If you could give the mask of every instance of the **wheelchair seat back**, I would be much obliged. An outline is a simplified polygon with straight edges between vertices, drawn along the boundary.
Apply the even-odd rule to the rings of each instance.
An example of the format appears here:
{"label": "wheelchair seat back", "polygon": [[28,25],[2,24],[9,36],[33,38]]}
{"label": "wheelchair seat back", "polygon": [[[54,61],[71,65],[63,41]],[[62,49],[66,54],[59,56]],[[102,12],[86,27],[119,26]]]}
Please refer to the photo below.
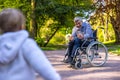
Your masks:
{"label": "wheelchair seat back", "polygon": [[97,38],[97,30],[93,30],[93,36],[95,42]]}

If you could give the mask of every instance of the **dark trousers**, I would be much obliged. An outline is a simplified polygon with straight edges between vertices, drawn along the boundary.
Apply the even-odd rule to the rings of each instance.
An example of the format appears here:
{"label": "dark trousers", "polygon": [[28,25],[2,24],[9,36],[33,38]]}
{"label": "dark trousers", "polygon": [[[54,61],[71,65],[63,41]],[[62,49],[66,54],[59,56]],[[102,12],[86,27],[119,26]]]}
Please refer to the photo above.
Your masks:
{"label": "dark trousers", "polygon": [[[68,57],[73,57],[75,52],[78,47],[82,47],[81,46],[85,40],[82,40],[76,37],[75,39],[69,42],[68,47],[68,53],[69,51]],[[88,46],[90,42],[88,40],[84,45],[85,47]]]}
{"label": "dark trousers", "polygon": [[68,54],[69,52],[68,57],[71,57],[72,52],[74,43],[74,40],[70,41],[69,40],[68,47]]}

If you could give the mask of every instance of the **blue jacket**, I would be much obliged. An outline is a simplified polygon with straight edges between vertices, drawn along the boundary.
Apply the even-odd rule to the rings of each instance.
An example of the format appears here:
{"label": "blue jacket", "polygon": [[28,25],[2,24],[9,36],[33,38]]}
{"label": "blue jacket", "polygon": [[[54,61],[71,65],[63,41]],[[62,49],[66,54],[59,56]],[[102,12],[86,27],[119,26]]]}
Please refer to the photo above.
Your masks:
{"label": "blue jacket", "polygon": [[20,31],[14,32],[9,32],[4,34],[0,36],[0,80],[35,80],[35,72],[36,72],[43,77],[44,80],[61,80],[61,79],[58,73],[54,70],[52,66],[46,57],[43,52],[38,46],[34,40],[27,37],[29,36],[27,31],[23,30]]}
{"label": "blue jacket", "polygon": [[81,28],[78,28],[75,26],[72,31],[72,35],[73,37],[77,37],[77,30],[81,31],[84,35],[84,39],[86,39],[90,37],[93,37],[93,32],[91,27],[90,24],[89,24],[85,22],[84,23],[83,21],[82,26]]}

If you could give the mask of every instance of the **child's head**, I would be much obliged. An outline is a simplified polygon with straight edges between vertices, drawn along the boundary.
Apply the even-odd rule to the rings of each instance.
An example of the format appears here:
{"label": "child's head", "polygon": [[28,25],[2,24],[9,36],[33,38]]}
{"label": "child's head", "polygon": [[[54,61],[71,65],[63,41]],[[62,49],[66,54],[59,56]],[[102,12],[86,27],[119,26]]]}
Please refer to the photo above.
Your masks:
{"label": "child's head", "polygon": [[22,12],[16,9],[9,8],[7,9],[2,10],[2,12],[0,12],[0,28],[3,33],[8,32],[12,32],[20,30],[24,28],[25,24],[25,18]]}

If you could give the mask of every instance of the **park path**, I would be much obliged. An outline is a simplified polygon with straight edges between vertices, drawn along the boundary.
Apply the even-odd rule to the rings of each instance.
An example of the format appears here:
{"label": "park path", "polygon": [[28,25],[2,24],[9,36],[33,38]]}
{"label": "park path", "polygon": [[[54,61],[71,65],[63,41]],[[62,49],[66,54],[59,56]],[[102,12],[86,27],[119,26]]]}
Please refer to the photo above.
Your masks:
{"label": "park path", "polygon": [[[68,67],[69,65],[62,62],[64,55],[65,50],[58,50],[54,51],[44,51],[46,55],[52,64],[53,66],[58,72],[61,75],[62,79],[63,80],[120,80],[120,56],[113,55],[109,54],[108,60],[106,64],[102,67],[94,67],[83,65],[83,68],[81,69],[73,69]],[[39,76],[37,76],[37,80],[44,80]]]}

